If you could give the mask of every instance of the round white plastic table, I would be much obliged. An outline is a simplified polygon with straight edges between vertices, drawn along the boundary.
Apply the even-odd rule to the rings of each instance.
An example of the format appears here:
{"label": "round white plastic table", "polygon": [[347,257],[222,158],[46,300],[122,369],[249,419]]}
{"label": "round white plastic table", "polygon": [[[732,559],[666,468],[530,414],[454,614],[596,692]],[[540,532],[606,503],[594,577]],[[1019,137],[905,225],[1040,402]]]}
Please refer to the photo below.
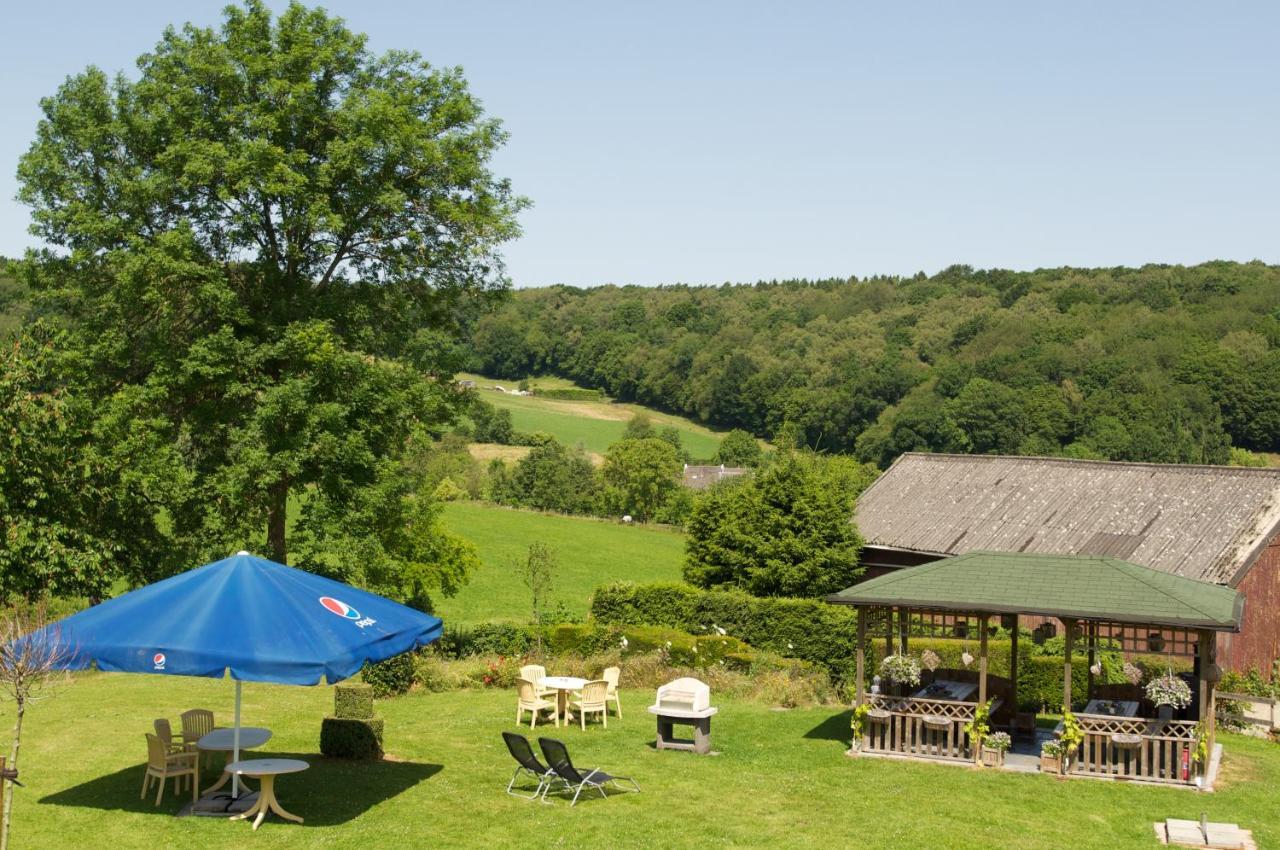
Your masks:
{"label": "round white plastic table", "polygon": [[[231,763],[234,751],[234,728],[217,728],[201,737],[196,744],[198,749],[209,752],[223,752],[225,757],[224,763]],[[269,729],[258,727],[242,727],[240,731],[240,750],[260,748],[271,739],[272,733]],[[231,778],[231,774],[224,765],[224,769],[217,783],[207,789],[202,793],[207,794],[222,788]]]}
{"label": "round white plastic table", "polygon": [[285,811],[279,804],[274,792],[274,780],[277,775],[300,772],[309,768],[309,764],[302,760],[269,758],[269,759],[243,760],[231,763],[225,768],[228,772],[240,775],[259,778],[261,782],[258,798],[254,806],[244,813],[233,816],[230,820],[239,820],[254,817],[253,830],[258,828],[268,812],[273,812],[282,818],[299,823],[303,823],[303,818]]}
{"label": "round white plastic table", "polygon": [[572,720],[572,714],[567,711],[569,694],[573,691],[579,690],[587,684],[587,679],[567,676],[551,676],[542,678],[540,683],[542,687],[557,690],[557,726],[561,717],[567,722]]}

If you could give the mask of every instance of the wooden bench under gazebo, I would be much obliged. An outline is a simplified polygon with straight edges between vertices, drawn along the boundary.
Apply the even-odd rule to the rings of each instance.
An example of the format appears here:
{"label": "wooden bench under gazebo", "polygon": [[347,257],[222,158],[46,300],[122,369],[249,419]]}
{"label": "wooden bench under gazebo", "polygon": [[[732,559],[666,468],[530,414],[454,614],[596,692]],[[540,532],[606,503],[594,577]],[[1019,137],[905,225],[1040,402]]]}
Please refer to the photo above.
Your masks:
{"label": "wooden bench under gazebo", "polygon": [[[976,551],[900,570],[867,581],[827,597],[829,602],[857,607],[856,702],[862,737],[853,748],[865,754],[964,762],[980,760],[966,728],[986,705],[992,727],[1016,729],[1027,717],[1018,713],[1017,682],[1019,627],[1025,617],[1035,620],[1037,641],[1060,630],[1064,637],[1063,705],[1072,704],[1072,655],[1082,643],[1090,658],[1086,710],[1073,713],[1082,738],[1067,756],[1067,774],[1185,785],[1211,784],[1203,779],[1215,754],[1214,691],[1221,672],[1216,663],[1215,632],[1239,632],[1244,598],[1230,588],[1173,575],[1110,557]],[[1175,716],[1169,709],[1156,711],[1136,684],[1122,685],[1094,682],[1100,645],[1128,653],[1192,657],[1195,674],[1192,704]],[[869,634],[884,635],[886,655],[909,656],[911,633],[971,640],[977,645],[977,669],[925,671],[919,685],[906,688],[888,683],[869,692],[866,660]],[[1009,678],[988,674],[988,639],[998,624],[1011,634]]]}

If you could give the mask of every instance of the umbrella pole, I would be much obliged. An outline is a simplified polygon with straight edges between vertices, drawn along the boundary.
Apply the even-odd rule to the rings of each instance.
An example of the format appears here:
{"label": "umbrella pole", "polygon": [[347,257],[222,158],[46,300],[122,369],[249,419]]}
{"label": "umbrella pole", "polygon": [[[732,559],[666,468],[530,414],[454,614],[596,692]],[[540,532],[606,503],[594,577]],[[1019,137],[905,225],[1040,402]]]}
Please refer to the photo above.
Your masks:
{"label": "umbrella pole", "polygon": [[[238,762],[240,758],[241,703],[241,692],[242,684],[240,680],[236,680],[233,743],[233,761]],[[232,794],[234,800],[239,798],[239,787],[238,774],[233,774],[233,785]]]}

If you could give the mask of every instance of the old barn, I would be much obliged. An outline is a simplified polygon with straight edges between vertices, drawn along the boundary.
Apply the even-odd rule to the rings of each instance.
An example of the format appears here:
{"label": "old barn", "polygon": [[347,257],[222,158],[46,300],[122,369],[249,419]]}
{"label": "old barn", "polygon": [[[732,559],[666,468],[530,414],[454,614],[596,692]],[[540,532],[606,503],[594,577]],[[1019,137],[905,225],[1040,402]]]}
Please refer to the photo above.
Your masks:
{"label": "old barn", "polygon": [[1232,587],[1246,597],[1240,633],[1218,635],[1218,662],[1234,670],[1256,667],[1269,676],[1280,649],[1280,469],[1090,461],[1052,458],[906,453],[900,457],[860,498],[854,519],[866,541],[863,557],[869,579],[909,566],[978,550],[1039,554],[1108,556],[1174,575]]}

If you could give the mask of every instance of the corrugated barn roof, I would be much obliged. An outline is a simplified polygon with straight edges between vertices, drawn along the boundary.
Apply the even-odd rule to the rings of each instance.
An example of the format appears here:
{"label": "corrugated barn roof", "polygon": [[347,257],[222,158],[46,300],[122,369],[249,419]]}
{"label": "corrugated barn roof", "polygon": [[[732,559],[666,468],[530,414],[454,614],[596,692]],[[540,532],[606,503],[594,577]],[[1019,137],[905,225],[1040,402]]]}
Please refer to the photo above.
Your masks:
{"label": "corrugated barn roof", "polygon": [[901,456],[860,498],[854,519],[868,544],[950,555],[977,550],[1110,556],[1183,577],[1234,585],[1280,523],[1280,469],[1108,462],[1049,458],[908,453]]}

